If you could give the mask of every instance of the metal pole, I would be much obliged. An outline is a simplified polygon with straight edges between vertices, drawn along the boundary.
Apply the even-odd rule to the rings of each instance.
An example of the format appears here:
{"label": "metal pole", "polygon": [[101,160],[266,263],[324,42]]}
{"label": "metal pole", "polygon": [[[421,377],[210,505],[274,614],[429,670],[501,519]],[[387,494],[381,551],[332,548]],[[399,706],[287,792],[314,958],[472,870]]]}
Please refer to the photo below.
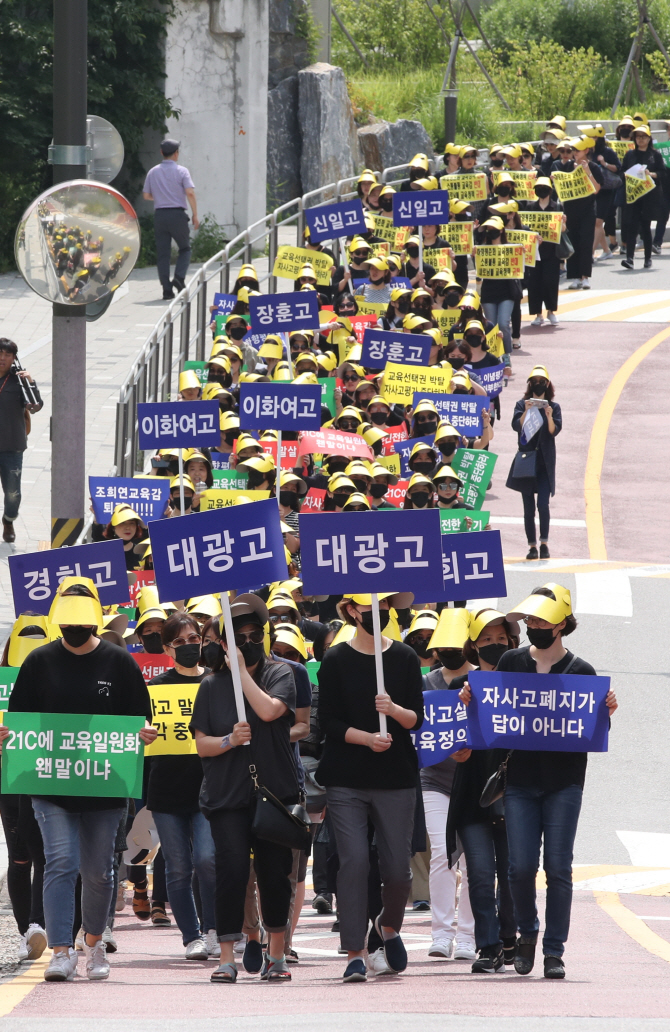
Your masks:
{"label": "metal pole", "polygon": [[369,70],[369,65],[365,57],[346,28],[334,5],[331,8],[333,15],[343,33],[359,57],[365,68]]}
{"label": "metal pole", "polygon": [[[233,683],[234,695],[238,718],[238,722],[247,722],[245,702],[241,679],[237,649],[234,638],[233,622],[228,591],[221,591],[220,598],[224,619],[224,624],[230,671]],[[249,746],[249,742],[243,744]]]}
{"label": "metal pole", "polygon": [[[371,598],[373,629],[376,678],[377,686],[377,694],[387,694],[385,689],[383,665],[382,644],[381,626],[378,593],[372,593]],[[384,713],[379,713],[380,733],[380,737],[386,739],[388,735],[387,728],[387,719]]]}
{"label": "metal pole", "polygon": [[280,522],[282,518],[279,508],[280,504],[280,491],[281,469],[282,436],[282,431],[280,429],[277,433],[277,450],[276,473],[276,484],[275,488],[276,492],[276,499],[278,507]]}
{"label": "metal pole", "polygon": [[180,515],[184,516],[185,508],[184,483],[183,449],[180,447],[178,450],[178,463],[179,481],[180,503]]}
{"label": "metal pole", "polygon": [[[75,544],[83,528],[85,504],[86,364],[86,307],[54,303],[52,325],[52,406],[51,429],[52,459],[51,486],[51,547]],[[53,173],[54,185],[73,179],[85,179],[87,175],[87,0],[54,0],[53,95]]]}
{"label": "metal pole", "polygon": [[457,28],[452,44],[443,82],[442,91],[444,103],[445,144],[454,142],[456,131],[457,109],[457,95],[455,72],[459,42],[461,34],[459,28]]}

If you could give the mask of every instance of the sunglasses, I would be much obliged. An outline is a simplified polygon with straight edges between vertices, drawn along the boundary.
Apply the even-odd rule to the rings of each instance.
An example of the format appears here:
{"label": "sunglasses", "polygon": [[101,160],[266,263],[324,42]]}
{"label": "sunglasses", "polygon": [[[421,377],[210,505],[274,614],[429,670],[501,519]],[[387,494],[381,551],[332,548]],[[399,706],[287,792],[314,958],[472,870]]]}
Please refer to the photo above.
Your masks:
{"label": "sunglasses", "polygon": [[351,375],[343,375],[343,382],[357,382],[361,379],[358,375],[355,374]]}
{"label": "sunglasses", "polygon": [[357,423],[353,420],[340,420],[339,424],[339,428],[345,430],[355,430],[357,427]]}
{"label": "sunglasses", "polygon": [[365,260],[368,256],[369,252],[367,251],[361,251],[353,252],[352,255],[353,258],[359,260]]}
{"label": "sunglasses", "polygon": [[241,647],[245,645],[248,641],[254,644],[259,644],[263,642],[264,638],[264,629],[258,628],[248,634],[238,633],[234,634],[234,639],[236,646]]}
{"label": "sunglasses", "polygon": [[452,480],[443,481],[437,484],[438,491],[443,490],[448,490],[452,491],[458,489],[459,483]]}
{"label": "sunglasses", "polygon": [[339,311],[348,310],[352,310],[355,308],[355,304],[352,300],[352,302],[341,302],[339,306]]}
{"label": "sunglasses", "polygon": [[435,417],[431,415],[422,416],[424,415],[420,415],[416,417],[415,422],[420,425],[427,423],[434,422]]}
{"label": "sunglasses", "polygon": [[175,648],[175,649],[185,644],[191,645],[200,644],[202,640],[201,635],[193,633],[186,638],[182,637],[175,638],[170,644],[170,647]]}

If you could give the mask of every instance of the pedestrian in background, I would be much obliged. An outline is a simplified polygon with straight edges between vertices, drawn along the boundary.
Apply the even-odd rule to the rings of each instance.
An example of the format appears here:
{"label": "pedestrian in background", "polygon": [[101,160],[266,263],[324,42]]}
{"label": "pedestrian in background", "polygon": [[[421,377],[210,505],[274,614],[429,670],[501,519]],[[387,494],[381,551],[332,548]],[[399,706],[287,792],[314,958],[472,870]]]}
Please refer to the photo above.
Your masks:
{"label": "pedestrian in background", "polygon": [[[26,370],[17,371],[15,365],[18,349],[14,342],[4,337],[0,339],[0,481],[4,495],[3,528],[3,541],[10,543],[15,541],[14,522],[17,518],[21,499],[21,481],[23,454],[27,447],[27,435],[30,431],[30,414],[39,411],[43,404],[36,386]],[[26,402],[22,380],[28,380],[37,403],[33,405]]]}
{"label": "pedestrian in background", "polygon": [[[185,288],[185,278],[190,261],[191,252],[188,216],[186,212],[187,200],[191,207],[194,230],[200,228],[194,184],[187,168],[178,164],[180,142],[172,139],[166,139],[161,143],[162,162],[148,171],[143,192],[144,200],[154,201],[154,223],[158,274],[163,290],[163,300],[174,299],[174,287],[179,292]],[[172,239],[178,247],[178,256],[175,268],[174,278],[170,280],[170,256]]]}

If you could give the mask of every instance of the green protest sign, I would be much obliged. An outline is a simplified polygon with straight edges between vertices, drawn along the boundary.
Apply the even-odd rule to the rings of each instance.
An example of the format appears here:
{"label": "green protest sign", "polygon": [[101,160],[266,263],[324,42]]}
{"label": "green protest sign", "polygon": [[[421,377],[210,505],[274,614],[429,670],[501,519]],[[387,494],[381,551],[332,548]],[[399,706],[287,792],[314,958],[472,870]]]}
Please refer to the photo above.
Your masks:
{"label": "green protest sign", "polygon": [[206,363],[203,361],[187,360],[184,364],[184,370],[194,370],[198,376],[202,387],[207,381],[208,373],[206,369]]}
{"label": "green protest sign", "polygon": [[482,449],[474,449],[466,448],[457,450],[450,466],[465,481],[461,494],[462,500],[476,510],[480,510],[485,497],[485,493],[492,476],[497,459],[497,455]]}
{"label": "green protest sign", "polygon": [[212,473],[214,480],[214,487],[227,490],[246,490],[248,481],[248,474],[245,470],[227,469],[213,469]]}
{"label": "green protest sign", "polygon": [[654,141],[654,149],[661,153],[666,167],[670,167],[670,140],[666,140],[658,142]]}
{"label": "green protest sign", "polygon": [[[441,530],[442,534],[454,533],[472,531],[482,531],[487,527],[490,517],[490,512],[484,511],[457,509],[450,510],[445,509],[440,510]],[[471,526],[467,527],[466,518],[471,521]]]}
{"label": "green protest sign", "polygon": [[141,798],[144,754],[144,747],[138,733],[145,725],[145,717],[78,714],[9,712],[4,715],[4,722],[11,732],[3,743],[1,789],[4,794],[48,795]]}
{"label": "green protest sign", "polygon": [[322,404],[327,406],[330,412],[332,417],[334,417],[336,413],[334,394],[336,383],[336,379],[333,377],[329,377],[325,378],[319,378],[318,381],[322,389]]}
{"label": "green protest sign", "polygon": [[318,685],[318,673],[321,664],[318,660],[310,659],[305,665],[310,681],[314,685]]}
{"label": "green protest sign", "polygon": [[19,671],[20,667],[0,667],[0,710],[6,710],[8,701]]}

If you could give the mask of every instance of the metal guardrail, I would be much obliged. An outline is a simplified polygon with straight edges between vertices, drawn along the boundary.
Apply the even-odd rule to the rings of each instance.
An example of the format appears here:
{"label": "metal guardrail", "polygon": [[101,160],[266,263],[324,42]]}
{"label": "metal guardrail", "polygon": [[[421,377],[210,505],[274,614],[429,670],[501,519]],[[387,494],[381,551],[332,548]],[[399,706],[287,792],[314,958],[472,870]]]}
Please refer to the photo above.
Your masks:
{"label": "metal guardrail", "polygon": [[[276,280],[272,272],[279,244],[279,228],[296,227],[296,244],[302,244],[305,209],[354,197],[357,175],[310,192],[283,205],[239,234],[197,271],[180,294],[168,307],[149,335],[120,391],[116,417],[114,471],[116,475],[130,477],[144,467],[143,455],[138,446],[137,403],[165,401],[176,394],[176,382],[185,362],[192,358],[201,361],[206,358],[209,320],[208,296],[212,298],[215,292],[228,293],[234,280],[233,267],[237,264],[251,263],[254,258],[267,257],[267,271],[259,275],[259,283],[266,293],[276,293]],[[408,166],[404,164],[384,169],[380,181],[392,185],[400,183]],[[339,239],[334,244],[335,257],[339,258]]]}

